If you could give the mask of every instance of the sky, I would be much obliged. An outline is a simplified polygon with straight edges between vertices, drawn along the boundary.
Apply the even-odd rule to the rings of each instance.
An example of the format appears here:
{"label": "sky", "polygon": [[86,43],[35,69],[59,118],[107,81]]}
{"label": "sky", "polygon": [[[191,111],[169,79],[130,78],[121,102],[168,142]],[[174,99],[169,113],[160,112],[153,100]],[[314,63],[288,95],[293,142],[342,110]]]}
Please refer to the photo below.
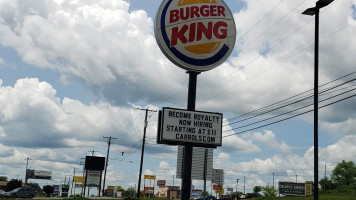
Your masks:
{"label": "sky", "polygon": [[[120,185],[124,188],[137,187],[145,113],[137,108],[159,110],[163,107],[186,108],[188,76],[184,70],[171,63],[160,50],[155,40],[153,23],[161,0],[142,1],[138,0],[0,0],[0,174],[12,179],[25,179],[26,158],[30,158],[28,165],[30,169],[52,171],[53,180],[28,180],[43,185],[61,183],[75,172],[82,174],[82,158],[89,155],[106,156],[108,141],[105,137],[113,136],[109,158],[106,185]],[[300,14],[306,9],[315,6],[315,1],[259,0],[224,0],[234,14],[237,34],[235,48],[228,60],[216,68],[198,75],[196,110],[224,113],[222,146],[214,149],[213,168],[225,170],[224,188],[251,192],[254,186],[277,185],[278,181],[294,181],[301,182],[313,180],[314,140],[312,103],[314,68],[314,17]],[[356,162],[356,116],[355,85],[356,19],[356,0],[336,0],[320,11],[319,76],[319,178],[330,177],[333,169],[342,160]],[[177,146],[170,146],[156,143],[157,123],[158,117],[157,112],[149,112],[143,168],[143,174],[156,175],[158,180],[166,180],[168,185],[180,185],[182,180],[175,178],[177,162]],[[203,181],[193,180],[194,188],[203,189]],[[209,180],[207,187],[212,187]]]}

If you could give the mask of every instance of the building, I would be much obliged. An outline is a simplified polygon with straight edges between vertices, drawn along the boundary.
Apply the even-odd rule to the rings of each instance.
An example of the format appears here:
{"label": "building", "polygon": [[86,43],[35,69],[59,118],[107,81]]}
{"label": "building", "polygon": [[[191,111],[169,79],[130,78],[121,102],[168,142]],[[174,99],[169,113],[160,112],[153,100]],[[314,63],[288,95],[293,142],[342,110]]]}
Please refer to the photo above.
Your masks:
{"label": "building", "polygon": [[160,187],[158,193],[158,198],[171,199],[179,199],[180,197],[180,187],[178,186],[166,186],[164,187]]}

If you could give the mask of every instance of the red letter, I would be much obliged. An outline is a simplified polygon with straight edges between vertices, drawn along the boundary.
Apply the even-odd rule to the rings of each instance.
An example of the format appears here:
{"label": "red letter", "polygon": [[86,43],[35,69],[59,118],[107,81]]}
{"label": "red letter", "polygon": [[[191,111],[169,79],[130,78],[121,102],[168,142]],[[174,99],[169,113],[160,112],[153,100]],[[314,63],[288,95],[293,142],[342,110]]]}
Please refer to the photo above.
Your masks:
{"label": "red letter", "polygon": [[170,23],[173,23],[179,20],[179,10],[171,10],[170,13]]}
{"label": "red letter", "polygon": [[178,30],[178,26],[173,28],[172,28],[171,45],[172,47],[176,45],[178,40],[178,39],[184,44],[188,43],[187,42],[187,38],[184,35],[185,33],[188,29],[188,24],[187,26],[186,24],[182,26],[181,30]]}
{"label": "red letter", "polygon": [[225,8],[222,6],[218,6],[218,16],[222,16],[226,17],[225,12]]}
{"label": "red letter", "polygon": [[196,23],[192,23],[190,24],[189,33],[189,42],[193,42],[195,40],[196,28]]}
{"label": "red letter", "polygon": [[207,17],[209,16],[209,7],[210,6],[204,5],[200,7],[200,12],[202,16]]}
{"label": "red letter", "polygon": [[204,23],[200,22],[198,22],[197,31],[197,37],[196,41],[200,41],[202,38],[202,34],[205,33],[203,34],[207,37],[206,38],[210,40],[212,37],[212,22],[208,22],[208,28],[205,27]]}
{"label": "red letter", "polygon": [[220,29],[221,34],[220,32],[219,34],[219,28],[222,27],[227,27],[227,24],[225,22],[221,21],[219,22],[217,22],[214,26],[213,33],[214,31],[214,36],[219,39],[225,39],[227,36],[227,29]]}
{"label": "red letter", "polygon": [[[183,20],[187,20],[189,17],[189,7],[186,7],[186,10],[184,14],[184,8],[180,8],[180,18]],[[185,17],[184,15],[185,13]]]}
{"label": "red letter", "polygon": [[192,6],[191,9],[191,13],[190,17],[193,18],[194,18],[194,15],[199,18],[200,17],[199,12],[199,7],[195,6]]}
{"label": "red letter", "polygon": [[217,16],[217,6],[213,5],[211,5],[210,8],[210,16]]}

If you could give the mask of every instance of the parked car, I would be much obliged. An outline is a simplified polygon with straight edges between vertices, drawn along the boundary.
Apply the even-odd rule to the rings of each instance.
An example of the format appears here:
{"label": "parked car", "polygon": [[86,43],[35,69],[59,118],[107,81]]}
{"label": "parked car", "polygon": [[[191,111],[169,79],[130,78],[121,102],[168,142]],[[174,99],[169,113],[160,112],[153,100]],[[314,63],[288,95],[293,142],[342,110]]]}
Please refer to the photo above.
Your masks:
{"label": "parked car", "polygon": [[204,196],[201,196],[196,199],[201,200],[215,200],[216,198],[213,196],[205,196],[205,199],[202,197]]}
{"label": "parked car", "polygon": [[8,192],[5,192],[3,196],[7,198],[32,198],[36,196],[36,192],[34,188],[22,187],[20,187]]}
{"label": "parked car", "polygon": [[0,198],[2,198],[5,192],[6,191],[0,190]]}

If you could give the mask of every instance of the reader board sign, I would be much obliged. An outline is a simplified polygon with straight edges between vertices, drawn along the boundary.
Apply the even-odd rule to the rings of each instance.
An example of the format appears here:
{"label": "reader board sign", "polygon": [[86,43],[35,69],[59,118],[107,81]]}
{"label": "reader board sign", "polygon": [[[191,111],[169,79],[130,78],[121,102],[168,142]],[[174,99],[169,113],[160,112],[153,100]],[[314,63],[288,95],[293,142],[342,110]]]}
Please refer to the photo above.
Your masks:
{"label": "reader board sign", "polygon": [[286,182],[279,182],[279,193],[282,194],[287,195],[304,196],[306,195],[305,183]]}
{"label": "reader board sign", "polygon": [[189,145],[214,148],[217,146],[221,146],[222,140],[222,120],[223,116],[221,113],[217,113],[200,111],[190,111],[181,109],[164,107],[159,115],[158,132],[157,142],[161,143],[177,145]]}
{"label": "reader board sign", "polygon": [[86,185],[92,187],[99,187],[101,179],[101,171],[92,170],[88,170],[87,175]]}
{"label": "reader board sign", "polygon": [[40,170],[35,170],[27,169],[26,171],[26,175],[28,179],[43,179],[50,180],[52,177],[52,171]]}
{"label": "reader board sign", "polygon": [[156,15],[154,32],[158,45],[167,58],[176,65],[186,70],[203,72],[218,66],[228,58],[234,48],[236,37],[236,29],[233,14],[223,0],[163,0]]}

